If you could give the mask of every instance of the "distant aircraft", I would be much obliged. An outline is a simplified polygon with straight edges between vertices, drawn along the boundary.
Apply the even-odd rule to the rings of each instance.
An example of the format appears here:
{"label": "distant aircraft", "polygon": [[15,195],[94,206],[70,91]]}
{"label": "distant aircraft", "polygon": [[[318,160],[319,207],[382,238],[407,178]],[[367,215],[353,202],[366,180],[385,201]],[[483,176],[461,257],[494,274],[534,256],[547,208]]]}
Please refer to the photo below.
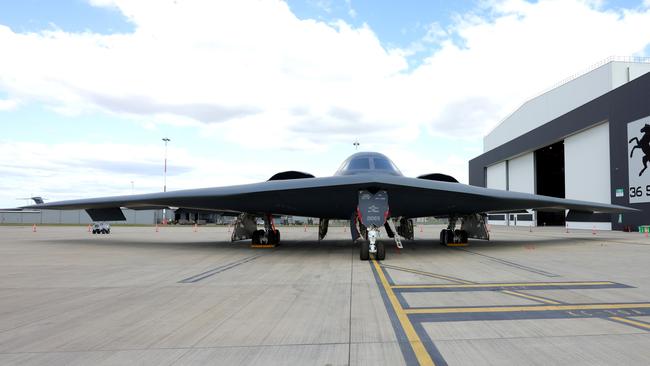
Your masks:
{"label": "distant aircraft", "polygon": [[[396,245],[401,246],[400,236],[407,239],[414,239],[413,219],[420,217],[444,217],[449,219],[448,227],[440,232],[440,244],[465,243],[470,238],[490,240],[485,220],[488,213],[521,211],[525,209],[565,209],[591,213],[595,212],[614,213],[637,210],[628,207],[484,188],[462,184],[452,177],[444,174],[427,174],[415,178],[405,177],[388,157],[377,152],[359,152],[347,158],[333,176],[317,178],[310,174],[296,171],[286,171],[275,174],[268,181],[251,184],[134,195],[84,199],[48,203],[24,207],[50,209],[85,209],[94,221],[118,221],[126,220],[120,208],[143,209],[182,208],[188,210],[207,210],[238,214],[231,240],[252,239],[253,244],[279,244],[281,234],[273,225],[272,215],[290,215],[320,218],[319,239],[323,239],[327,233],[329,219],[350,220],[352,241],[360,245],[360,260],[368,260],[372,253],[377,260],[385,260],[385,244],[379,240],[379,229],[383,226]],[[260,216],[264,221],[264,230],[258,230],[256,220]],[[455,229],[460,222],[460,229]]]}

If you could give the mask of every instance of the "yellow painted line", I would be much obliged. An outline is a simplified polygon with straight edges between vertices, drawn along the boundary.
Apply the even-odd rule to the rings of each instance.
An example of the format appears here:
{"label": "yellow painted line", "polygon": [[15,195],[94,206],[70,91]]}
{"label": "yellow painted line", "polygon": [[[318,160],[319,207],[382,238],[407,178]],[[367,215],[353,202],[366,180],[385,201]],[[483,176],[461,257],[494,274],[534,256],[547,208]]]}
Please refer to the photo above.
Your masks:
{"label": "yellow painted line", "polygon": [[543,305],[521,306],[489,307],[446,308],[432,308],[410,309],[403,310],[407,314],[435,314],[458,313],[471,313],[506,312],[547,311],[560,311],[583,310],[611,310],[635,308],[650,308],[650,303],[620,303],[616,304],[596,304],[574,305]]}
{"label": "yellow painted line", "polygon": [[485,283],[477,284],[473,283],[463,284],[440,284],[418,285],[399,285],[391,286],[394,288],[433,288],[431,289],[440,288],[474,288],[497,287],[519,287],[564,286],[586,286],[609,285],[615,284],[613,282],[605,281],[601,281],[597,282],[549,282],[527,283]]}
{"label": "yellow painted line", "polygon": [[255,245],[251,245],[251,248],[274,248],[277,246],[270,244],[271,245],[257,244]]}
{"label": "yellow painted line", "polygon": [[395,295],[388,282],[383,271],[380,267],[377,261],[373,259],[372,261],[393,308],[409,342],[419,364],[422,365],[435,365],[405,312]]}
{"label": "yellow painted line", "polygon": [[504,290],[503,289],[502,293],[515,296],[529,299],[549,304],[560,304],[562,303],[556,301],[543,298],[526,294],[514,291]]}
{"label": "yellow painted line", "polygon": [[468,246],[468,243],[449,243],[445,245],[448,247],[463,247]]}
{"label": "yellow painted line", "polygon": [[[384,265],[383,267],[400,271],[408,272],[412,273],[426,276],[446,280],[452,282],[460,283],[465,284],[473,284],[473,282],[462,280],[441,275],[413,269],[403,268],[401,267]],[[393,286],[394,289],[397,286]]]}
{"label": "yellow painted line", "polygon": [[610,317],[609,319],[615,320],[621,322],[630,324],[636,326],[644,328],[650,330],[650,324],[644,323],[629,319],[618,317]]}

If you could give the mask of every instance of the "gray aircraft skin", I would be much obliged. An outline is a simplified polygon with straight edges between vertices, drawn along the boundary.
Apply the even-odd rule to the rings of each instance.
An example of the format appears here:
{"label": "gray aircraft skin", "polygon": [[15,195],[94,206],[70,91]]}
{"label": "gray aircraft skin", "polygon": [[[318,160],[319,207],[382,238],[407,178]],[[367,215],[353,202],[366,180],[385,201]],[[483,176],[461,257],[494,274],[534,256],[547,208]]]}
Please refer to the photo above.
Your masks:
{"label": "gray aircraft skin", "polygon": [[[405,177],[387,156],[375,152],[361,152],[348,157],[333,176],[316,178],[309,174],[297,172],[285,172],[277,174],[268,181],[251,184],[123,196],[118,196],[53,202],[23,207],[46,209],[85,209],[95,221],[124,220],[120,207],[136,209],[167,208],[179,208],[248,214],[252,216],[269,218],[273,215],[290,215],[331,219],[357,220],[363,234],[369,229],[377,229],[392,220],[396,223],[419,217],[450,217],[455,225],[456,219],[470,223],[479,220],[478,225],[484,227],[485,214],[492,212],[518,212],[526,209],[569,210],[585,213],[616,213],[637,211],[628,207],[477,187],[459,183],[449,176],[434,174],[417,178]],[[266,238],[265,233],[250,233],[245,238],[252,236],[254,242]],[[468,237],[489,239],[473,230]],[[441,241],[450,242],[460,239],[444,238],[441,231]],[[367,259],[363,249],[366,244],[363,238],[361,259]],[[353,230],[352,239],[358,239],[358,230]],[[370,246],[370,253],[377,253],[374,244]],[[265,232],[277,230],[268,224]],[[454,230],[450,221],[449,235],[453,235]],[[412,239],[412,232],[402,236]],[[369,200],[367,205],[362,205],[364,199]],[[383,216],[377,221],[367,220]]]}

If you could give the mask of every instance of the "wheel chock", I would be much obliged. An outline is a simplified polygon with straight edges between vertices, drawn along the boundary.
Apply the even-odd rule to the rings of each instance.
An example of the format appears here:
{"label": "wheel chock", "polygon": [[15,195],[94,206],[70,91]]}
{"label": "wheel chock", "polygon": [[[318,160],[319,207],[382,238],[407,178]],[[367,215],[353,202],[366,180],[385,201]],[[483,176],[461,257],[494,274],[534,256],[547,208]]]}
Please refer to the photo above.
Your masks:
{"label": "wheel chock", "polygon": [[277,246],[274,244],[251,244],[251,248],[274,248]]}

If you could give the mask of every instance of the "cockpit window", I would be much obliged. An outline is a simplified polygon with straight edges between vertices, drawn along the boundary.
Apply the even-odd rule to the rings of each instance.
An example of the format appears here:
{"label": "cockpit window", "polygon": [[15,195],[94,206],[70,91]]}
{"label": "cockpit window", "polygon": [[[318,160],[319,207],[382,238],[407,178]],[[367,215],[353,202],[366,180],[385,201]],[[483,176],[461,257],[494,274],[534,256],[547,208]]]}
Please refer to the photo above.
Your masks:
{"label": "cockpit window", "polygon": [[374,166],[375,169],[384,170],[395,170],[395,169],[392,165],[387,159],[379,158],[373,158]]}
{"label": "cockpit window", "polygon": [[347,169],[357,170],[358,169],[370,169],[370,165],[369,160],[368,158],[358,158],[350,161],[349,165],[348,165]]}

